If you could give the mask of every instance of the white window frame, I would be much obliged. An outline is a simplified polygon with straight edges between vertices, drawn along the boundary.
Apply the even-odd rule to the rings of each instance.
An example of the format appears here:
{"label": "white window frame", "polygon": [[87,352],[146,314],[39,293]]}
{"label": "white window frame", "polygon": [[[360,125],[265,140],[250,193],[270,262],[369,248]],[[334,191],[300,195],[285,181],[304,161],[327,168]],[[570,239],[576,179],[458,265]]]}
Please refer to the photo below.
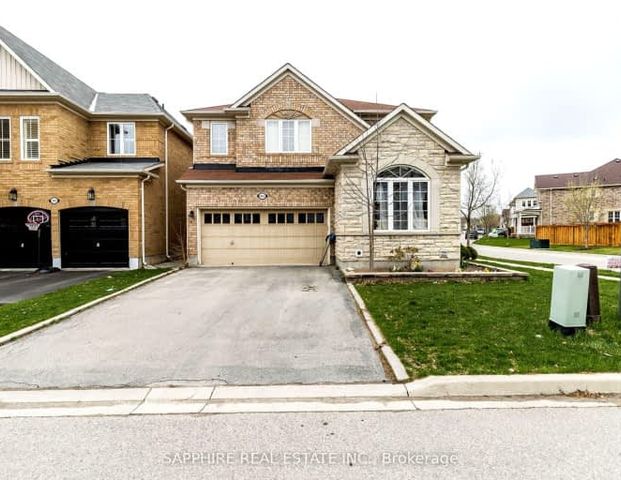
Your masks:
{"label": "white window frame", "polygon": [[[210,121],[210,154],[213,156],[224,156],[228,155],[229,150],[228,146],[229,126],[228,122],[220,121]],[[225,125],[225,152],[223,153],[219,152],[219,153],[214,152],[213,147],[213,125]]]}
{"label": "white window frame", "polygon": [[[375,229],[375,233],[390,233],[392,234],[418,232],[429,232],[431,229],[431,183],[428,178],[404,177],[400,178],[394,177],[378,177],[375,183],[387,183],[387,211],[388,229]],[[393,183],[407,183],[408,201],[407,210],[408,208],[408,229],[394,229],[394,210]],[[422,183],[427,184],[427,228],[423,229],[414,229],[414,193],[413,184]],[[375,217],[372,221],[375,222]]]}
{"label": "white window frame", "polygon": [[[2,116],[4,117],[0,117],[0,121],[4,120],[8,120],[8,131],[9,135],[8,139],[9,145],[9,157],[7,158],[0,158],[0,162],[11,162],[12,160],[12,140],[11,136],[12,132],[12,124],[11,117]],[[0,139],[1,142],[4,139]]]}
{"label": "white window frame", "polygon": [[[312,120],[304,118],[305,119],[266,119],[264,126],[264,135],[265,153],[272,154],[305,154],[312,153],[312,139],[313,135],[312,131],[313,129]],[[283,137],[282,133],[283,129],[283,122],[294,121],[294,151],[284,151],[283,146]],[[268,150],[267,128],[268,122],[274,122],[278,124],[278,139],[277,143],[278,147],[276,150]],[[308,150],[300,150],[299,143],[299,122],[308,122],[309,126],[309,146]]]}
{"label": "white window frame", "polygon": [[[40,161],[41,157],[41,153],[40,134],[41,124],[39,116],[20,116],[20,156],[22,161]],[[38,127],[37,130],[37,139],[30,139],[26,140],[24,136],[24,120],[37,120]],[[26,158],[27,151],[26,147],[26,141],[31,142],[36,142],[38,145],[38,156],[35,158]]]}
{"label": "white window frame", "polygon": [[[116,121],[111,122],[107,122],[106,127],[106,142],[107,148],[106,148],[108,156],[135,156],[137,151],[136,134],[136,122]],[[121,133],[120,137],[121,153],[112,153],[110,150],[110,125],[123,125],[128,124],[133,125],[133,135],[134,153],[125,153],[125,142],[121,126]]]}
{"label": "white window frame", "polygon": [[[608,213],[608,223],[620,223],[621,221],[621,211],[619,210],[609,210]],[[611,218],[612,215],[612,220]]]}

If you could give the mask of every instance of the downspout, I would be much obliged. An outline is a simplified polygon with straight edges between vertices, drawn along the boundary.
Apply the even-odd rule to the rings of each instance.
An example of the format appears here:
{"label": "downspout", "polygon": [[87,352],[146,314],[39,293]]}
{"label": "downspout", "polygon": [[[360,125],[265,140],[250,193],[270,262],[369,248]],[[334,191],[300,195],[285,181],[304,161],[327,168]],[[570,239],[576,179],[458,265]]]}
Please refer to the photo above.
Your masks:
{"label": "downspout", "polygon": [[[186,230],[185,234],[186,246],[185,245],[186,251],[186,261],[189,257],[189,232],[187,214],[187,199],[185,204],[186,208],[184,209],[184,213],[186,224]],[[188,191],[186,186],[182,184],[179,184],[180,188],[186,193],[186,200],[187,198],[187,191]]]}
{"label": "downspout", "polygon": [[165,251],[165,255],[168,260],[170,260],[169,241],[169,166],[168,137],[168,132],[174,127],[174,123],[171,123],[171,125],[165,129],[164,143],[165,153],[165,244],[166,242]]}
{"label": "downspout", "polygon": [[142,267],[146,268],[149,266],[146,261],[146,232],[145,209],[145,191],[144,186],[147,181],[155,177],[149,172],[143,172],[147,175],[141,182],[141,245]]}

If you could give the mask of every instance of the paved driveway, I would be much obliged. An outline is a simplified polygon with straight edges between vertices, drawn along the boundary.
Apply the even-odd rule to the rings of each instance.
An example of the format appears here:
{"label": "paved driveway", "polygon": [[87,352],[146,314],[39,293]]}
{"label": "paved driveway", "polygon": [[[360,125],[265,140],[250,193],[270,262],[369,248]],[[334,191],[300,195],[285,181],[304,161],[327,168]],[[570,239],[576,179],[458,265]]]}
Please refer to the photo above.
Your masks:
{"label": "paved driveway", "polygon": [[0,271],[0,304],[11,303],[41,295],[104,275],[106,272],[96,271],[60,271],[47,273],[8,271]]}
{"label": "paved driveway", "polygon": [[77,315],[72,318],[0,348],[0,388],[68,387],[174,384],[178,385],[316,383],[329,382],[380,382],[386,378],[367,331],[357,313],[345,285],[334,277],[330,268],[273,267],[256,268],[186,269]]}
{"label": "paved driveway", "polygon": [[591,254],[576,252],[562,252],[544,249],[527,249],[489,246],[474,244],[474,247],[480,255],[502,259],[524,261],[547,263],[551,263],[563,265],[573,265],[581,263],[586,263],[595,265],[599,268],[607,268],[607,261],[610,256],[597,254]]}

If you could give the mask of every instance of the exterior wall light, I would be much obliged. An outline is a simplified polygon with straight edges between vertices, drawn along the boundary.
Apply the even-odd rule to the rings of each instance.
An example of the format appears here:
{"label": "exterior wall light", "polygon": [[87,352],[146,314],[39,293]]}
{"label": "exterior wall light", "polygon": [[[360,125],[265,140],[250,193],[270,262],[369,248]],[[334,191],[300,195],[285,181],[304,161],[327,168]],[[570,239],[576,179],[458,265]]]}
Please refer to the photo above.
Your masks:
{"label": "exterior wall light", "polygon": [[96,197],[95,191],[94,188],[90,188],[87,193],[87,200],[92,201],[94,201]]}
{"label": "exterior wall light", "polygon": [[193,210],[192,210],[188,213],[188,217],[191,219],[194,219],[195,218],[195,214]]}
{"label": "exterior wall light", "polygon": [[9,200],[15,202],[18,200],[18,193],[16,189],[14,188],[13,188],[9,191],[8,198]]}

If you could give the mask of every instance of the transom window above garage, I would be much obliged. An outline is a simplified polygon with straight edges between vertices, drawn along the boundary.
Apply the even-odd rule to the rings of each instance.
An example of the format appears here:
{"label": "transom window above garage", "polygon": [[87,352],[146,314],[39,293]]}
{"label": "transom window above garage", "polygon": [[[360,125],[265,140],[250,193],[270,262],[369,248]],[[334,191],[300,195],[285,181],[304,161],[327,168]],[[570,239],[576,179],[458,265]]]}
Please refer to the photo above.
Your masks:
{"label": "transom window above garage", "polygon": [[395,166],[380,172],[375,184],[375,229],[379,231],[424,231],[429,229],[429,180],[423,173],[411,166]]}

